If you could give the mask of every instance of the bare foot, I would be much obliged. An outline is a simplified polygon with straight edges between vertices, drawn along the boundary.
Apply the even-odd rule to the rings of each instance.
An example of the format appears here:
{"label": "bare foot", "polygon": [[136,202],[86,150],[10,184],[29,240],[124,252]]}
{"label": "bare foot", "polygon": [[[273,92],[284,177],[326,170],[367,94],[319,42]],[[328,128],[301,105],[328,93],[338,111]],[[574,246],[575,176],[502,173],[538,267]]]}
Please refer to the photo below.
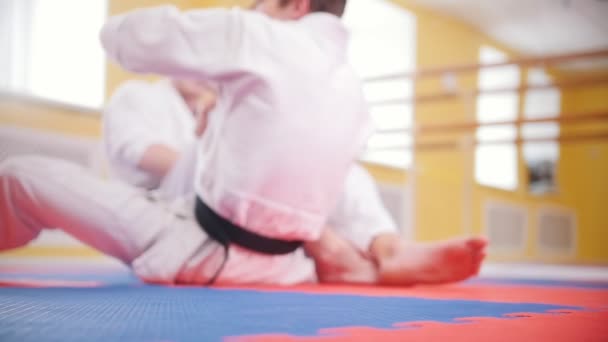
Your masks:
{"label": "bare foot", "polygon": [[375,241],[371,251],[379,266],[379,278],[378,283],[382,285],[398,285],[435,284],[461,281],[478,274],[482,262],[485,257],[486,240],[481,238],[473,238],[457,239],[434,243],[424,243],[408,242],[393,236],[384,238],[380,237]]}
{"label": "bare foot", "polygon": [[328,229],[327,228],[319,241],[306,243],[304,248],[310,256],[314,259],[319,282],[323,283],[344,284],[373,284],[377,283],[378,277],[377,266],[370,258],[365,256],[349,243]]}

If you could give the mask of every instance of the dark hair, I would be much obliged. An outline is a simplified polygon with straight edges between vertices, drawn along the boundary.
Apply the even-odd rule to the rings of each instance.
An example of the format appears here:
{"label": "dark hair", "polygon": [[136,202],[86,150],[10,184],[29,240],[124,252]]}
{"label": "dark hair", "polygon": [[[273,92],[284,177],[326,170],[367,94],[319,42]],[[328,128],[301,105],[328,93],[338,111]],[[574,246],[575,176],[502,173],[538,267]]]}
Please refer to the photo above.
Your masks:
{"label": "dark hair", "polygon": [[[343,15],[346,5],[347,0],[310,0],[310,12],[325,12],[333,14],[339,17]],[[294,0],[281,0],[281,5],[285,6]]]}

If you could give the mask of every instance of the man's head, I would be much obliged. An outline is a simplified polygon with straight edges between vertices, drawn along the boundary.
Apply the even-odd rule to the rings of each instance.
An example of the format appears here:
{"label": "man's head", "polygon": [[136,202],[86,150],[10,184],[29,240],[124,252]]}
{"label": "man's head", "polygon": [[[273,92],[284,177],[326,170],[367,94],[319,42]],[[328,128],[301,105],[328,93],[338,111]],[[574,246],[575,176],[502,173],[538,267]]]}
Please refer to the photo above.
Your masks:
{"label": "man's head", "polygon": [[254,9],[264,13],[276,19],[287,20],[296,20],[310,13],[317,12],[326,12],[341,17],[344,11],[347,0],[255,0]]}

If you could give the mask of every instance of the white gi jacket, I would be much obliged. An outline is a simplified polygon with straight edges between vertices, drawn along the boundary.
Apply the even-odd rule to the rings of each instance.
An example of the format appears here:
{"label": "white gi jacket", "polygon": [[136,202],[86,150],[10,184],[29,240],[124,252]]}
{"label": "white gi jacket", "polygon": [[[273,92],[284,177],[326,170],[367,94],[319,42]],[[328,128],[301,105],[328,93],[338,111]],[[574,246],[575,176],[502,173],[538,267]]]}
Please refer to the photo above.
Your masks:
{"label": "white gi jacket", "polygon": [[219,83],[219,95],[216,110],[210,118],[206,133],[197,147],[196,193],[214,210],[234,223],[264,236],[288,240],[313,240],[318,238],[330,212],[334,208],[341,193],[347,173],[369,134],[369,118],[359,81],[346,60],[348,34],[340,20],[333,15],[318,13],[308,15],[297,21],[277,21],[259,13],[234,9],[203,10],[182,12],[171,6],[141,10],[110,18],[102,30],[101,39],[109,57],[130,71],[200,79]]}
{"label": "white gi jacket", "polygon": [[[166,81],[153,83],[138,81],[129,81],[121,85],[110,100],[104,112],[104,141],[110,166],[119,178],[135,186],[158,190],[164,198],[190,197],[194,195],[193,180],[194,166],[194,151],[191,144],[194,139],[194,123],[193,116],[172,84]],[[382,233],[397,232],[396,225],[381,201],[373,179],[361,166],[356,164],[349,170],[344,189],[337,206],[330,215],[329,224],[341,235],[363,251],[367,251],[374,237]],[[161,143],[181,152],[181,156],[175,166],[164,179],[155,176],[139,169],[138,165],[146,148],[156,143]]]}

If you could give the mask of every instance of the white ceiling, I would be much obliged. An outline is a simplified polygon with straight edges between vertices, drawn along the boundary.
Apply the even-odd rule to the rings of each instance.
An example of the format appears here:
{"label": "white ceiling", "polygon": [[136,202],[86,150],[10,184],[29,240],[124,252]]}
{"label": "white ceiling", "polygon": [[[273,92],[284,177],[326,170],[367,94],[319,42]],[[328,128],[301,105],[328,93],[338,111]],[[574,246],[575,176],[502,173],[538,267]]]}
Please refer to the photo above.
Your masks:
{"label": "white ceiling", "polygon": [[414,3],[460,19],[474,26],[491,37],[523,54],[534,55],[560,54],[608,48],[608,0],[412,0]]}

